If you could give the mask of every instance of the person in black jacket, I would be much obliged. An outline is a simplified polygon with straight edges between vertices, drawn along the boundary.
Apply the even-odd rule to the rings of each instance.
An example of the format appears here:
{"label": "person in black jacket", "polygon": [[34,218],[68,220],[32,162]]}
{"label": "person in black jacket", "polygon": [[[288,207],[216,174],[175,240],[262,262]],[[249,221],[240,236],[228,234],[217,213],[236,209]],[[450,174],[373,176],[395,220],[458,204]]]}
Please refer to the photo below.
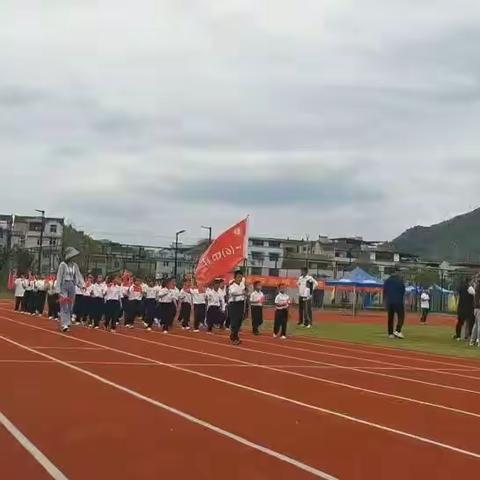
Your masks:
{"label": "person in black jacket", "polygon": [[[403,326],[405,317],[404,299],[405,293],[405,285],[401,277],[396,272],[385,281],[383,290],[384,300],[388,315],[388,334],[389,338],[399,338],[403,340],[404,336],[401,330]],[[396,328],[394,331],[394,319],[396,313],[398,319]]]}
{"label": "person in black jacket", "polygon": [[469,339],[472,332],[474,321],[474,311],[475,289],[467,277],[462,283],[459,289],[458,294],[457,320],[456,329],[454,337],[457,341],[461,341],[461,332],[464,325],[466,323],[465,334],[465,340]]}

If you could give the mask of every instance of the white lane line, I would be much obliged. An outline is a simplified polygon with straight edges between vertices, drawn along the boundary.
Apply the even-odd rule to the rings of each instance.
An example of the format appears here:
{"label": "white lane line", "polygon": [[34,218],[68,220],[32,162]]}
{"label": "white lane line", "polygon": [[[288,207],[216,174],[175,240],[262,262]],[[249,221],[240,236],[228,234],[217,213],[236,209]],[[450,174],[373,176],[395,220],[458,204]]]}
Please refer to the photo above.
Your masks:
{"label": "white lane line", "polygon": [[[86,340],[74,337],[69,337],[81,343],[102,347],[106,350],[124,354],[124,355],[152,362],[169,367],[175,370],[193,374],[213,381],[272,398],[308,409],[326,414],[349,421],[391,433],[392,433],[424,443],[476,458],[480,460],[480,454],[466,450],[425,437],[420,436],[355,417],[335,411],[309,404],[287,397],[282,396],[246,385],[237,383],[217,377],[186,368],[166,364],[157,360],[132,353]],[[48,332],[53,335],[64,337],[63,334],[40,327],[10,319],[7,317],[0,317],[10,322],[38,330]],[[35,352],[43,356],[56,359],[41,352]],[[10,342],[9,339],[0,336],[0,338]],[[79,368],[72,365],[70,367]]]}
{"label": "white lane line", "polygon": [[[272,364],[250,364],[214,363],[172,363],[168,365],[189,367],[234,368],[264,368],[264,367],[280,369],[297,369],[320,370],[334,370],[339,367],[334,367],[318,365]],[[132,362],[110,361],[81,361],[65,359],[70,363],[78,365],[98,365],[141,366],[153,366],[158,367],[159,365],[149,362]],[[0,359],[0,364],[52,364],[53,362],[46,360],[5,359]],[[367,367],[371,370],[410,370],[406,368],[399,367],[395,369],[390,367]],[[162,343],[154,342],[156,345],[169,346]],[[238,360],[230,357],[222,357],[234,361]],[[102,348],[94,348],[95,351],[102,351]],[[437,372],[436,368],[430,371]],[[171,347],[181,349],[181,347]],[[357,367],[360,368],[368,368],[366,367]],[[199,351],[198,353],[205,353]]]}
{"label": "white lane line", "polygon": [[379,377],[390,378],[407,382],[425,385],[450,390],[480,395],[480,391],[431,382],[424,381],[416,379],[383,373],[376,371],[366,370],[362,368],[345,366],[331,363],[323,361],[319,361],[290,355],[244,347],[235,346],[225,343],[213,342],[208,340],[204,340],[196,337],[188,337],[182,334],[178,334],[170,338],[174,338],[206,343],[226,348],[251,352],[278,357],[287,358],[291,360],[302,361],[308,362],[314,364],[330,366],[349,371],[353,371],[368,375],[381,376]]}
{"label": "white lane line", "polygon": [[[420,362],[424,362],[444,366],[453,367],[461,369],[462,367],[480,369],[480,365],[478,364],[470,363],[469,360],[474,361],[474,359],[465,358],[464,360],[469,363],[460,363],[445,360],[445,361],[436,360],[419,357],[412,355],[416,352],[408,351],[405,355],[389,353],[385,353],[373,350],[369,350],[369,346],[362,344],[358,345],[364,348],[358,348],[344,347],[329,343],[327,339],[321,339],[322,343],[318,342],[309,342],[297,339],[298,338],[292,338],[288,343],[307,345],[311,347],[329,348],[337,350],[347,351],[356,353],[386,357],[404,360],[410,360]],[[385,347],[387,351],[398,351],[398,349]],[[419,355],[428,355],[426,352],[418,352]],[[314,350],[318,353],[324,353],[324,350]],[[461,362],[461,358],[457,359]]]}
{"label": "white lane line", "polygon": [[[478,380],[480,378],[459,373],[446,371],[443,368],[434,370],[423,367],[416,367],[408,365],[395,363],[379,360],[374,360],[362,357],[349,355],[343,355],[308,349],[291,346],[284,343],[277,346],[283,350],[288,350],[311,353],[317,355],[321,355],[345,358],[363,362],[374,362],[372,363],[387,365],[392,367],[392,369],[399,368],[404,368],[413,371],[424,371],[436,373],[443,375],[455,376],[457,377]],[[273,342],[265,342],[252,339],[248,339],[250,343],[261,345],[274,346]],[[357,367],[358,368],[373,369],[368,366]]]}
{"label": "white lane line", "polygon": [[[244,365],[281,373],[318,382],[336,386],[360,392],[393,399],[439,409],[459,414],[476,418],[480,418],[480,414],[451,407],[442,404],[438,404],[417,399],[370,389],[332,380],[317,376],[308,375],[290,370],[285,370],[280,367],[272,365],[268,365],[253,363],[238,359],[208,352],[199,351],[183,347],[176,346],[138,337],[134,335],[128,335],[117,333],[116,336],[120,336],[155,345],[185,352],[197,354],[236,362]],[[291,367],[282,367],[285,368],[298,368],[295,366]]]}
{"label": "white lane line", "polygon": [[[394,358],[405,358],[432,363],[438,363],[444,365],[449,365],[461,367],[464,366],[473,366],[470,361],[475,362],[475,359],[464,357],[450,357],[446,355],[420,351],[377,345],[369,345],[362,343],[357,343],[345,341],[337,341],[325,338],[321,338],[317,341],[308,341],[311,337],[300,335],[292,340],[296,343],[300,343],[312,346],[322,346],[337,349],[391,357]],[[469,362],[467,363],[453,363],[452,360],[457,360],[460,362]],[[398,354],[388,353],[382,352],[398,352]],[[350,347],[342,346],[349,345]],[[305,340],[298,340],[300,338]],[[423,357],[432,357],[426,358]]]}
{"label": "white lane line", "polygon": [[[236,442],[261,452],[276,459],[289,464],[297,468],[307,472],[319,478],[327,480],[337,480],[336,477],[286,455],[251,441],[184,412],[154,399],[141,394],[120,384],[116,383],[96,374],[72,364],[43,353],[13,340],[0,335],[0,339],[27,351],[34,353],[66,367],[88,376],[104,384],[126,393],[138,399],[154,405],[180,417],[192,423],[212,431]],[[66,478],[64,477],[53,477],[60,479]]]}
{"label": "white lane line", "polygon": [[52,362],[47,360],[29,360],[9,359],[2,359],[1,358],[0,363],[11,364],[13,363],[18,364],[33,364],[37,363],[48,364],[52,364]]}
{"label": "white lane line", "polygon": [[77,350],[94,351],[103,350],[100,348],[94,347],[90,347],[68,346],[32,346],[30,345],[31,348],[38,350],[52,350],[50,349],[57,350]]}
{"label": "white lane line", "polygon": [[0,411],[0,424],[4,426],[7,431],[14,437],[23,448],[29,452],[32,456],[51,477],[55,480],[68,480],[64,473],[59,470],[28,438]]}

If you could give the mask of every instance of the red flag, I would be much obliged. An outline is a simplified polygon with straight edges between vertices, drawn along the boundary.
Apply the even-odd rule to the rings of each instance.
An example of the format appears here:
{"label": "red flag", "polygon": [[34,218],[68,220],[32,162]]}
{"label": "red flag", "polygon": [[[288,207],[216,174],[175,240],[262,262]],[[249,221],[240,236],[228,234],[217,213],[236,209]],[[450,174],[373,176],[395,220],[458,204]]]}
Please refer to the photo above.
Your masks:
{"label": "red flag", "polygon": [[200,259],[195,272],[197,283],[203,287],[218,277],[223,277],[238,265],[242,261],[246,258],[248,217],[221,234],[210,246]]}
{"label": "red flag", "polygon": [[15,286],[16,274],[16,270],[11,270],[9,273],[7,284],[7,288],[10,290],[13,290]]}

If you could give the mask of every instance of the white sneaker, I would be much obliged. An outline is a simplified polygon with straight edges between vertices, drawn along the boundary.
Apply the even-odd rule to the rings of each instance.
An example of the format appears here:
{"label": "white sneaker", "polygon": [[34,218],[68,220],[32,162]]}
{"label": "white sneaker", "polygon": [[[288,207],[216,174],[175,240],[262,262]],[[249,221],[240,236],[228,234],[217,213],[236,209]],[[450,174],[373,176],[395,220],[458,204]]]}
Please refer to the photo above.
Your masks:
{"label": "white sneaker", "polygon": [[281,340],[282,339],[284,340],[288,338],[285,336],[281,336]]}
{"label": "white sneaker", "polygon": [[69,328],[65,326],[65,327],[62,328],[62,332],[65,333],[69,331]]}
{"label": "white sneaker", "polygon": [[143,324],[145,328],[149,326],[148,325],[146,322],[143,322]]}
{"label": "white sneaker", "polygon": [[389,337],[387,338],[393,339],[396,337],[392,334],[387,336]]}
{"label": "white sneaker", "polygon": [[394,335],[396,338],[403,339],[405,338],[403,334],[404,333],[399,332],[395,331],[397,332],[394,332]]}
{"label": "white sneaker", "polygon": [[307,324],[305,328],[309,329],[312,328],[312,325],[309,324],[308,326]]}
{"label": "white sneaker", "polygon": [[51,316],[50,315],[49,320],[53,320],[53,317]]}
{"label": "white sneaker", "polygon": [[99,326],[95,326],[94,329],[99,329]]}
{"label": "white sneaker", "polygon": [[168,330],[164,330],[163,333],[164,334],[168,334]]}
{"label": "white sneaker", "polygon": [[147,327],[146,329],[147,331],[151,331],[153,330],[149,327]]}
{"label": "white sneaker", "polygon": [[195,330],[192,331],[196,333],[200,332],[200,330],[199,329],[195,329]]}
{"label": "white sneaker", "polygon": [[275,334],[273,334],[273,338],[277,338],[277,335]]}

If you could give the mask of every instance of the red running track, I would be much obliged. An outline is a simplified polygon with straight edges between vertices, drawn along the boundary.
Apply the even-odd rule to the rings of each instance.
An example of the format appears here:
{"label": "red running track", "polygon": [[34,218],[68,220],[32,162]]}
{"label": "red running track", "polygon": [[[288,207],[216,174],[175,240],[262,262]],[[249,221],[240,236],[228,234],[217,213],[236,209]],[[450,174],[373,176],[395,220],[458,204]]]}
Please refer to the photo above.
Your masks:
{"label": "red running track", "polygon": [[[162,476],[181,479],[202,478],[300,479],[307,478],[377,479],[476,478],[480,462],[480,448],[477,441],[480,422],[480,378],[476,378],[480,363],[469,360],[355,346],[298,338],[279,343],[265,336],[246,339],[240,349],[227,345],[225,336],[177,332],[168,336],[138,329],[111,334],[76,327],[68,337],[57,332],[52,321],[15,314],[2,306],[0,310],[0,411],[68,478],[156,479]],[[11,435],[0,429],[1,451],[17,451],[7,457],[7,471],[16,472],[16,478],[45,478],[45,473]]]}

